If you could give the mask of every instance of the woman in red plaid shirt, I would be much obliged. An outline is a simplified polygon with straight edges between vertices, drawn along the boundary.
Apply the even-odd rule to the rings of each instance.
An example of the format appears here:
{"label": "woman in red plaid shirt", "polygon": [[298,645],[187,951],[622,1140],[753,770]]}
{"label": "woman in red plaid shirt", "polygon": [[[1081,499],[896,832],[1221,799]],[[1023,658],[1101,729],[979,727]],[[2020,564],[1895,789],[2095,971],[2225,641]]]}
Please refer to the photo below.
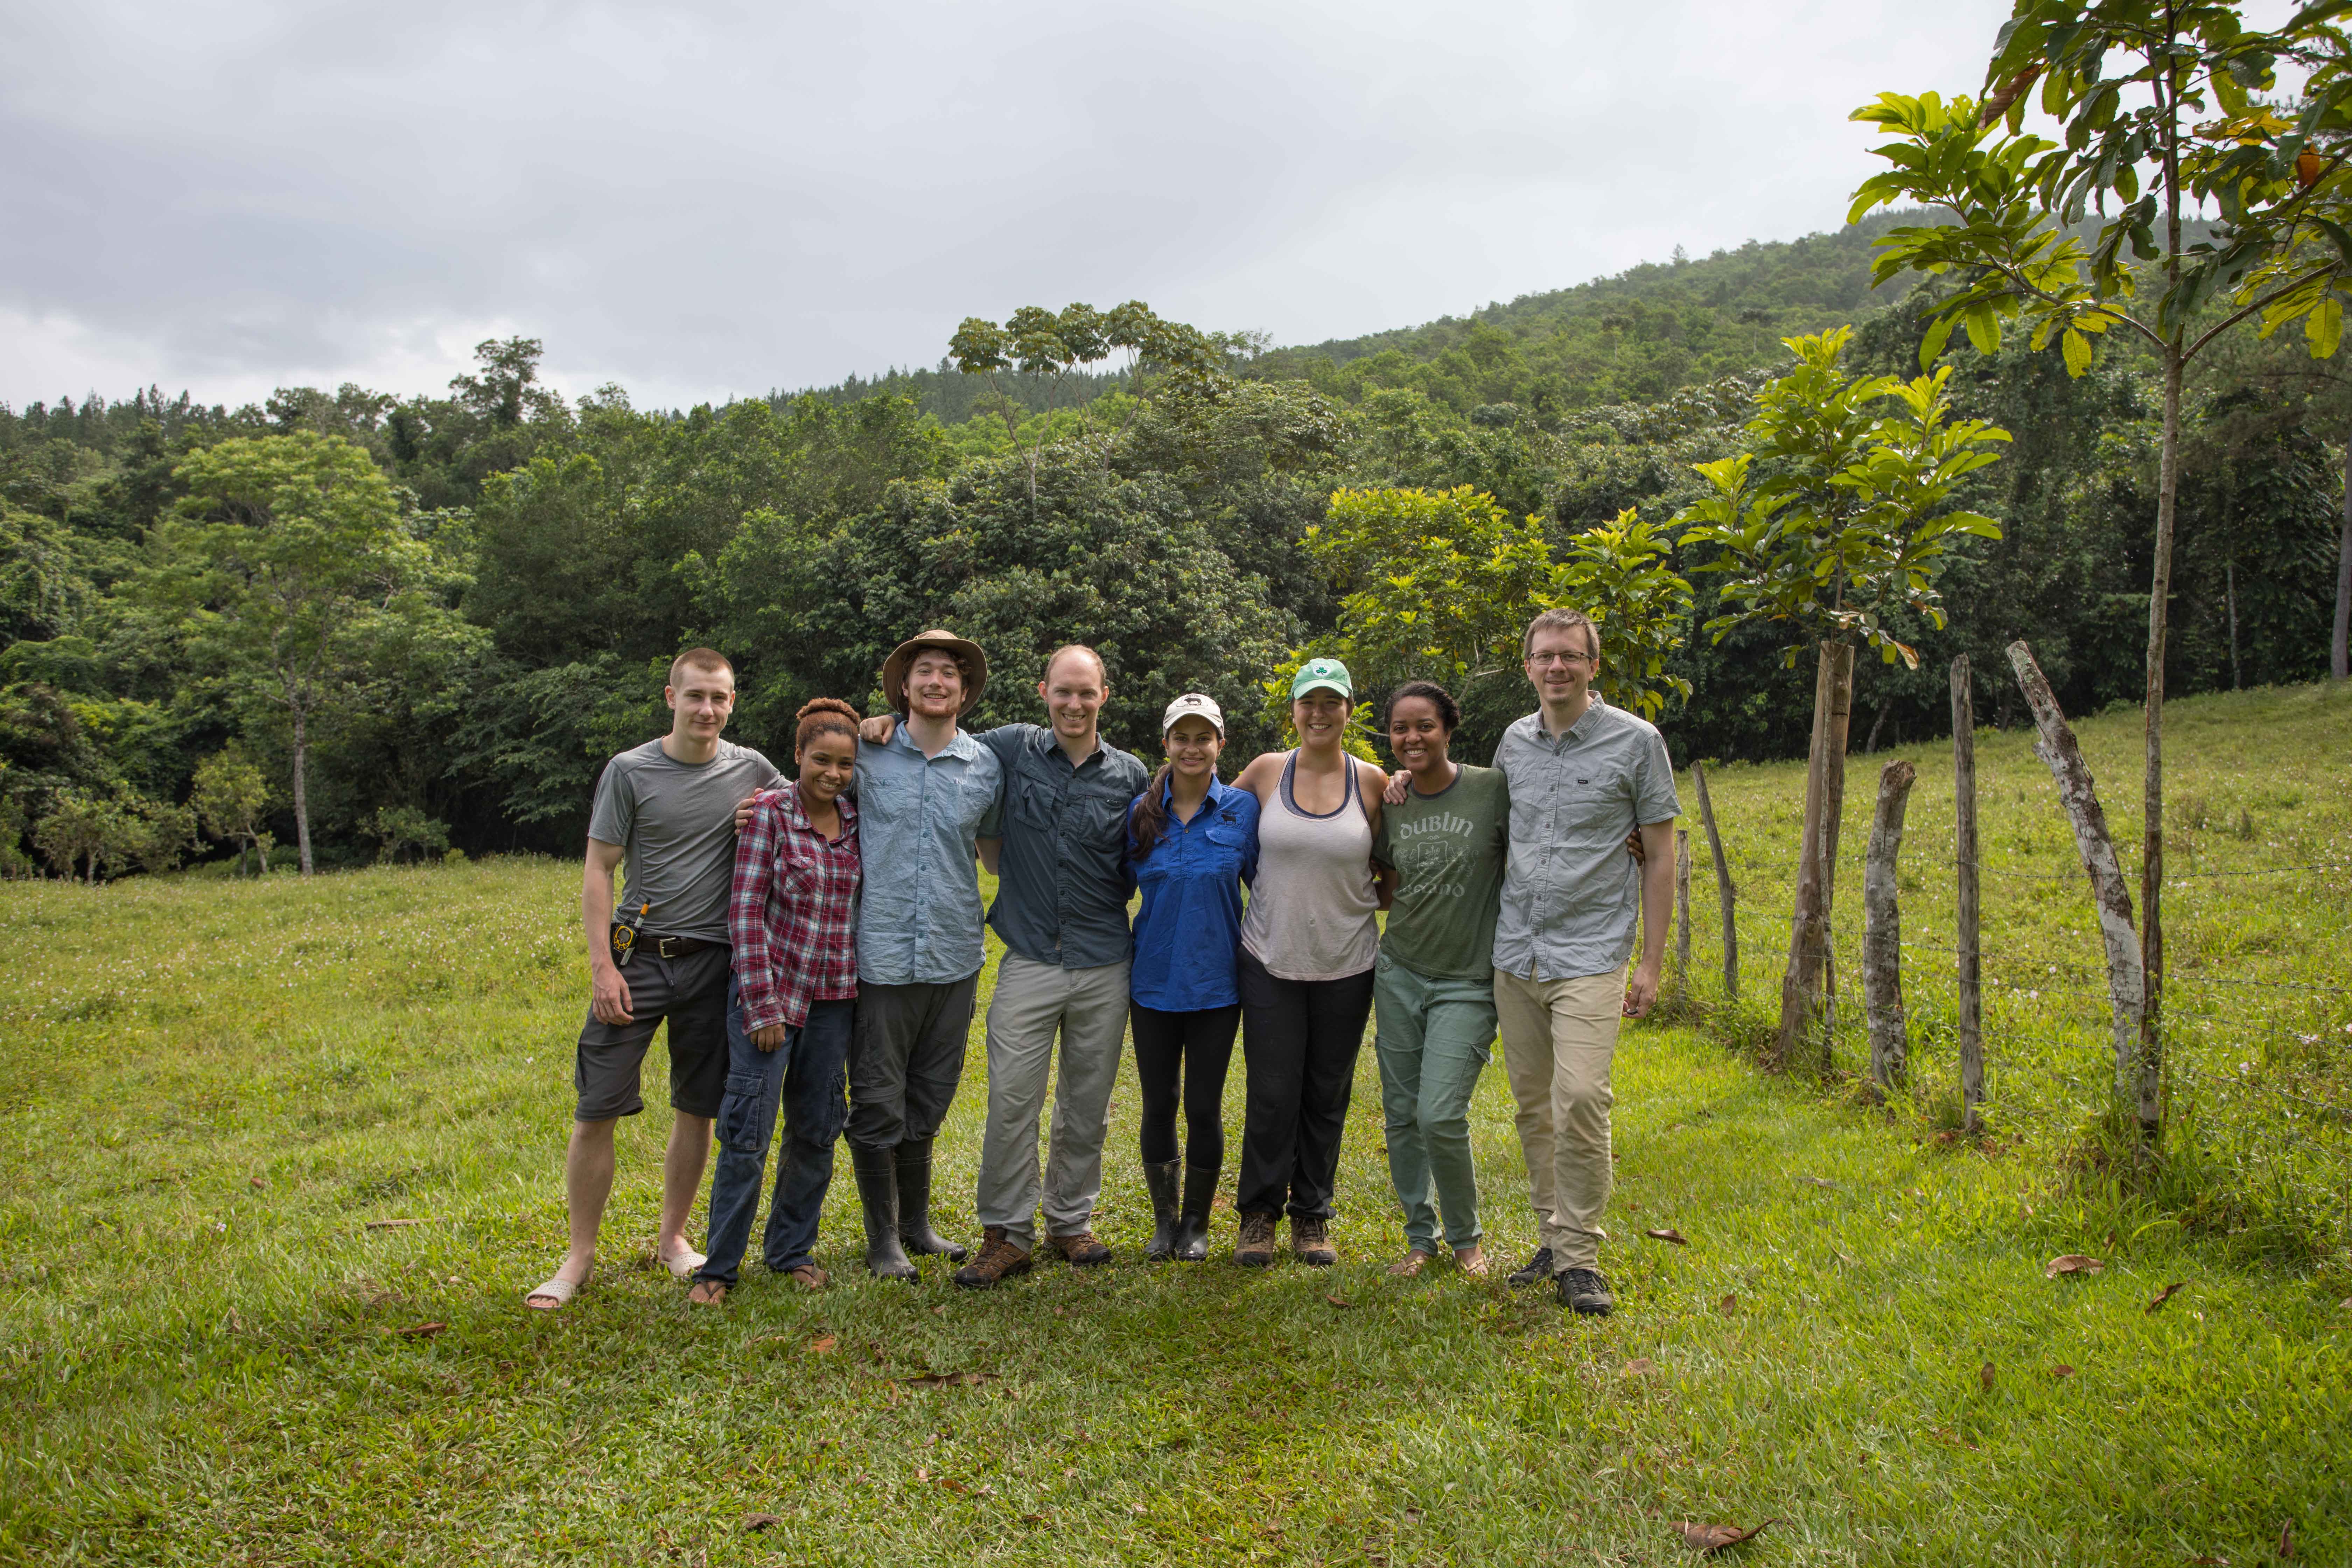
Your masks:
{"label": "woman in red plaid shirt", "polygon": [[733,968],[728,1021],[730,1060],[718,1131],[723,1146],[710,1192],[706,1258],[688,1300],[698,1305],[719,1304],[734,1284],[754,1220],[778,1109],[782,1110],[786,1134],[763,1242],[765,1267],[813,1290],[827,1281],[811,1255],[845,1114],[845,1065],[856,986],[856,913],[862,872],[855,805],[846,797],[856,762],[856,711],[839,699],[819,698],[799,710],[795,752],[800,779],[758,795],[739,837],[729,916]]}

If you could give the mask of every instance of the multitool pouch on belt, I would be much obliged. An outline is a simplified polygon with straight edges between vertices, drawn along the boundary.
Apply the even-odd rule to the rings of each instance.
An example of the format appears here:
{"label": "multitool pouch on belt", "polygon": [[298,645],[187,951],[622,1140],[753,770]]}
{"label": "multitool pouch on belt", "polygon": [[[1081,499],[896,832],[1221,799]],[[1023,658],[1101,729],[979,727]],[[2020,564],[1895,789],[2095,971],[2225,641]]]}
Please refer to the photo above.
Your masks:
{"label": "multitool pouch on belt", "polygon": [[625,904],[616,910],[608,932],[614,961],[616,966],[625,965],[637,946],[638,938],[650,908],[650,901],[642,901],[633,910]]}

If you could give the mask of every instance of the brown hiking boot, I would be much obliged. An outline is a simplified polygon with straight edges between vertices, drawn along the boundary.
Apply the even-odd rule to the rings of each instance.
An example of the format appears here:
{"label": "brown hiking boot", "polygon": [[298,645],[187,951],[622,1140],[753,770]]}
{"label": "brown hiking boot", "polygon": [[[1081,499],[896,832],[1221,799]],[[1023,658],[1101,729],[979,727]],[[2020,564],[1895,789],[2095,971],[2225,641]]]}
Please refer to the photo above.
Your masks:
{"label": "brown hiking boot", "polygon": [[1239,1232],[1234,1256],[1235,1263],[1247,1267],[1263,1268],[1273,1262],[1277,1219],[1274,1214],[1244,1213],[1240,1217]]}
{"label": "brown hiking boot", "polygon": [[1294,1216],[1291,1223],[1291,1240],[1294,1255],[1303,1263],[1315,1267],[1328,1267],[1337,1264],[1337,1255],[1328,1237],[1328,1226],[1326,1220]]}
{"label": "brown hiking boot", "polygon": [[1029,1272],[1033,1267],[1032,1255],[1010,1240],[1003,1227],[991,1226],[985,1229],[982,1248],[974,1260],[954,1272],[953,1282],[960,1287],[971,1289],[990,1288],[1003,1279]]}
{"label": "brown hiking boot", "polygon": [[1112,1251],[1088,1230],[1065,1236],[1047,1236],[1045,1245],[1070,1265],[1080,1267],[1105,1265],[1112,1260]]}

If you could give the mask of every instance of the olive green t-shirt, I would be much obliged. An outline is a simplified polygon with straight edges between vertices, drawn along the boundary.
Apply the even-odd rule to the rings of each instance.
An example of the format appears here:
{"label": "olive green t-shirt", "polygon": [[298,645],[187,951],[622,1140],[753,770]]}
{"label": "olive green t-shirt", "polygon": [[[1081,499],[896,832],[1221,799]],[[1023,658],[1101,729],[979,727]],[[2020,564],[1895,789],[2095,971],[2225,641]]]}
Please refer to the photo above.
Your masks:
{"label": "olive green t-shirt", "polygon": [[1494,935],[1507,858],[1510,816],[1508,785],[1501,771],[1462,764],[1454,783],[1433,796],[1410,793],[1404,804],[1382,807],[1382,824],[1373,845],[1373,859],[1396,870],[1399,881],[1381,944],[1385,956],[1433,979],[1491,979]]}

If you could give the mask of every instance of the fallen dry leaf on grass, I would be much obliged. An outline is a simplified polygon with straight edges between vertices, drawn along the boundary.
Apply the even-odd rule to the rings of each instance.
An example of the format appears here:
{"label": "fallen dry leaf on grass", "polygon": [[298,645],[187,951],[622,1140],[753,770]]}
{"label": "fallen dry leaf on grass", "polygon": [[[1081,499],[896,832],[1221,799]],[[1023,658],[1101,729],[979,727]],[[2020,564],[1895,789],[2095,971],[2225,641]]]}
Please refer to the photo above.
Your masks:
{"label": "fallen dry leaf on grass", "polygon": [[256,1190],[265,1190],[268,1184],[264,1179],[258,1176],[249,1177],[249,1185]]}
{"label": "fallen dry leaf on grass", "polygon": [[2069,1364],[2060,1363],[2050,1368],[2050,1375],[2055,1380],[2062,1380],[2074,1374],[2075,1369]]}
{"label": "fallen dry leaf on grass", "polygon": [[2105,1266],[2103,1260],[2078,1254],[2070,1254],[2053,1258],[2045,1264],[2045,1278],[2054,1279],[2062,1274],[2100,1273]]}
{"label": "fallen dry leaf on grass", "polygon": [[1050,1526],[1052,1522],[1051,1515],[1033,1512],[1022,1515],[1024,1521],[1031,1524]]}
{"label": "fallen dry leaf on grass", "polygon": [[808,1347],[810,1353],[821,1355],[830,1353],[835,1350],[838,1342],[835,1335],[826,1334],[812,1342]]}
{"label": "fallen dry leaf on grass", "polygon": [[1663,1241],[1680,1246],[1689,1246],[1687,1239],[1671,1227],[1648,1228],[1643,1233],[1647,1237]]}
{"label": "fallen dry leaf on grass", "polygon": [[2191,1568],[2230,1568],[2230,1560],[2225,1557],[2208,1555],[2200,1555],[2188,1560]]}
{"label": "fallen dry leaf on grass", "polygon": [[422,1218],[390,1218],[364,1222],[367,1230],[383,1230],[403,1228],[422,1225],[428,1222]]}
{"label": "fallen dry leaf on grass", "polygon": [[2292,1531],[2292,1521],[2283,1526],[2276,1554],[2281,1560],[2292,1560],[2294,1555]]}
{"label": "fallen dry leaf on grass", "polygon": [[755,1532],[763,1531],[781,1525],[783,1521],[780,1516],[763,1512],[752,1512],[745,1515],[740,1524],[743,1531]]}
{"label": "fallen dry leaf on grass", "polygon": [[1347,1309],[1351,1307],[1352,1303],[1341,1296],[1327,1293],[1324,1298],[1330,1306],[1339,1309]]}
{"label": "fallen dry leaf on grass", "polygon": [[1831,1180],[1815,1176],[1801,1174],[1795,1177],[1797,1181],[1826,1190],[1836,1189],[1837,1184]]}
{"label": "fallen dry leaf on grass", "polygon": [[1725,1294],[1719,1303],[1719,1311],[1726,1316],[1734,1315],[1737,1309],[1738,1300],[1735,1294]]}
{"label": "fallen dry leaf on grass", "polygon": [[1621,1370],[1620,1375],[1623,1377],[1633,1377],[1644,1376],[1654,1373],[1656,1369],[1654,1362],[1647,1358],[1639,1358],[1627,1362]]}
{"label": "fallen dry leaf on grass", "polygon": [[1988,1392],[1994,1386],[1996,1376],[1994,1364],[1988,1361],[1979,1368],[1979,1378],[1981,1388]]}
{"label": "fallen dry leaf on grass", "polygon": [[394,1331],[398,1335],[404,1337],[431,1337],[446,1331],[449,1325],[443,1321],[427,1321]]}
{"label": "fallen dry leaf on grass", "polygon": [[896,1381],[909,1386],[932,1388],[955,1385],[976,1385],[985,1382],[997,1380],[995,1374],[969,1371],[945,1373],[930,1373],[903,1377]]}
{"label": "fallen dry leaf on grass", "polygon": [[1760,1535],[1769,1526],[1782,1521],[1776,1518],[1767,1520],[1751,1529],[1743,1530],[1736,1525],[1675,1521],[1670,1522],[1688,1548],[1702,1554],[1712,1554]]}
{"label": "fallen dry leaf on grass", "polygon": [[2158,1310],[2176,1294],[2186,1288],[2187,1281],[2176,1281],[2166,1286],[2146,1304],[2145,1312],[2151,1315]]}

